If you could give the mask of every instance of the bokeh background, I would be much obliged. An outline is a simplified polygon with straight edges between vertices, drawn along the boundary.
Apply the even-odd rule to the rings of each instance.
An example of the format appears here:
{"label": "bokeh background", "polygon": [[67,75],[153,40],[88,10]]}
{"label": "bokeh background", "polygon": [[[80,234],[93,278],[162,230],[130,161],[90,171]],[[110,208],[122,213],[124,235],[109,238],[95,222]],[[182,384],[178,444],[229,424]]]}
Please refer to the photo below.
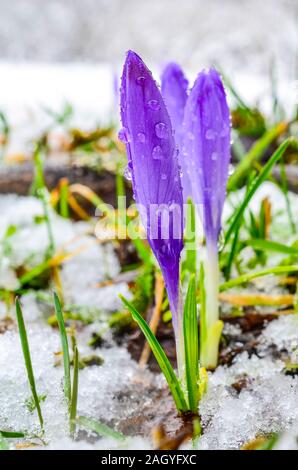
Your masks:
{"label": "bokeh background", "polygon": [[135,49],[149,61],[157,63],[170,59],[176,59],[189,68],[195,69],[214,61],[223,63],[233,71],[241,68],[266,73],[271,60],[278,59],[286,70],[293,73],[294,59],[297,52],[298,30],[297,26],[298,4],[296,0],[138,0],[28,0],[0,0],[0,47],[2,60],[45,62],[105,62],[117,64],[123,60],[124,51],[130,48]]}
{"label": "bokeh background", "polygon": [[14,131],[15,151],[19,151],[31,134],[44,125],[44,114],[39,110],[46,106],[57,110],[66,102],[71,103],[75,111],[74,116],[75,124],[86,128],[91,127],[99,120],[103,122],[117,117],[117,101],[115,97],[115,77],[119,77],[126,50],[134,48],[154,71],[157,77],[163,64],[169,60],[175,60],[185,67],[191,78],[202,68],[217,64],[233,82],[244,99],[265,109],[270,96],[272,80],[276,81],[278,93],[286,107],[291,107],[293,102],[298,100],[298,55],[298,0],[82,0],[0,0],[0,110],[4,111]]}

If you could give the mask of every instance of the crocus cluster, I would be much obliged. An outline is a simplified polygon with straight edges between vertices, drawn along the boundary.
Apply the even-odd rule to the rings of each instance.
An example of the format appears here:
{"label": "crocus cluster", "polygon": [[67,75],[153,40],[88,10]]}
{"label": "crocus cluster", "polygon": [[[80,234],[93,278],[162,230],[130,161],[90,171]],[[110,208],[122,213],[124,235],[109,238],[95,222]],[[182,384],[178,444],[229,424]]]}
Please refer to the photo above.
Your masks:
{"label": "crocus cluster", "polygon": [[[161,77],[161,91],[154,80],[150,71],[136,53],[129,51],[124,66],[121,85],[121,119],[123,127],[120,133],[120,138],[126,145],[129,169],[131,174],[135,200],[138,205],[149,243],[158,262],[164,277],[168,294],[176,340],[178,369],[183,370],[183,352],[182,303],[179,284],[180,257],[183,247],[183,204],[190,196],[201,213],[206,239],[207,254],[205,268],[205,282],[207,319],[205,323],[205,344],[201,346],[201,364],[207,366],[214,367],[217,361],[218,343],[221,332],[221,324],[218,318],[218,239],[221,228],[221,217],[225,197],[230,157],[230,117],[224,89],[219,74],[213,69],[201,72],[189,93],[188,82],[179,66],[174,63],[168,64]],[[164,217],[161,208],[166,208],[168,216]],[[156,211],[159,216],[151,217]],[[152,207],[157,208],[154,213]]]}

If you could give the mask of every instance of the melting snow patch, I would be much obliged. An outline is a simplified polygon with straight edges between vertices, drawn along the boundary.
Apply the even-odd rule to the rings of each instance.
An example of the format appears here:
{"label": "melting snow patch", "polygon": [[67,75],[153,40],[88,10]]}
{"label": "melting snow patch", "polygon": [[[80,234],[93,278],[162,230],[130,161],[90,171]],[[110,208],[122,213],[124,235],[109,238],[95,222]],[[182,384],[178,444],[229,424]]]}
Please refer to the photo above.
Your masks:
{"label": "melting snow patch", "polygon": [[274,345],[280,350],[285,349],[290,352],[298,348],[298,314],[291,315],[287,315],[279,317],[278,319],[269,323],[269,324],[263,332],[262,337],[262,343],[269,345]]}
{"label": "melting snow patch", "polygon": [[[297,402],[298,398],[298,379],[286,376],[282,373],[283,363],[279,361],[275,361],[268,359],[261,359],[254,356],[250,358],[244,353],[239,356],[231,367],[219,367],[210,377],[208,391],[201,403],[200,408],[204,433],[199,442],[199,449],[238,449],[246,443],[257,436],[281,431],[288,428],[298,416]],[[246,386],[238,393],[233,384],[241,379],[246,381]]]}
{"label": "melting snow patch", "polygon": [[[105,422],[116,428],[123,421],[134,415],[141,415],[143,407],[151,403],[150,391],[156,384],[155,377],[147,371],[141,371],[125,349],[114,346],[107,349],[102,349],[98,352],[104,359],[103,365],[99,366],[86,367],[79,372],[78,414],[91,417]],[[59,334],[46,326],[29,325],[28,330],[28,337],[30,345],[33,366],[38,394],[46,397],[40,404],[45,424],[45,440],[51,448],[94,448],[90,443],[72,444],[68,438],[69,432],[69,425],[62,387],[63,373],[63,368],[57,364],[57,355],[61,350]],[[22,354],[19,335],[16,331],[10,331],[1,335],[0,348],[0,429],[19,431],[25,431],[32,436],[38,433],[39,427],[36,411],[30,411],[28,400],[31,396]],[[140,445],[145,445],[141,439],[135,438],[128,446]],[[105,442],[95,443],[95,448],[104,448]],[[80,351],[85,349],[78,344]],[[112,443],[109,439],[107,446]]]}

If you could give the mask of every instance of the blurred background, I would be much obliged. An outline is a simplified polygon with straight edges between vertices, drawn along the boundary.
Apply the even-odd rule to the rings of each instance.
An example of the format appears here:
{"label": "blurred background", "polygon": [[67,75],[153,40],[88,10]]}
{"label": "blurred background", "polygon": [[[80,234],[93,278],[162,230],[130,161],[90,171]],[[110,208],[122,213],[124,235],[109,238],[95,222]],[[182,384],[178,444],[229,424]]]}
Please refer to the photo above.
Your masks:
{"label": "blurred background", "polygon": [[86,130],[117,120],[118,115],[116,90],[119,86],[119,79],[126,50],[135,49],[152,69],[157,79],[164,62],[174,60],[182,64],[191,80],[201,68],[214,64],[222,70],[242,99],[251,106],[256,106],[266,113],[270,113],[272,108],[272,94],[276,95],[283,105],[285,112],[291,114],[298,99],[298,19],[298,0],[159,0],[42,0],[0,0],[0,104],[2,133],[9,127],[9,137],[6,141],[5,156],[12,161],[28,157],[33,141],[53,125],[53,120],[67,122],[68,126],[79,127]]}
{"label": "blurred background", "polygon": [[293,73],[294,58],[297,52],[297,26],[298,4],[296,0],[194,0],[125,0],[43,0],[1,0],[0,34],[1,60],[60,63],[75,62],[95,63],[104,62],[117,65],[122,62],[124,53],[129,48],[135,49],[150,62],[158,64],[164,60],[175,59],[184,66],[194,70],[213,61],[220,62],[232,71],[243,68],[266,74],[271,60],[279,59],[283,67]]}

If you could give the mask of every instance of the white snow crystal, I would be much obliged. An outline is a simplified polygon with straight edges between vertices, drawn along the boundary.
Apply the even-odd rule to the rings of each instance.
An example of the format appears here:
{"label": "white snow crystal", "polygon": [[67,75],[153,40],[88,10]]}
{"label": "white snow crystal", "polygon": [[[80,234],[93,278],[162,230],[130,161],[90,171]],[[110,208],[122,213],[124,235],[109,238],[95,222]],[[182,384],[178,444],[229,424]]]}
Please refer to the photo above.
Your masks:
{"label": "white snow crystal", "polygon": [[[298,398],[298,379],[282,374],[283,363],[279,361],[274,361],[267,358],[261,359],[254,356],[249,359],[248,354],[244,353],[237,357],[235,363],[230,367],[219,367],[210,377],[208,391],[200,405],[200,412],[204,429],[204,433],[199,441],[199,449],[237,449],[257,436],[281,431],[289,427],[294,420],[298,418],[297,402]],[[247,386],[238,393],[231,385],[242,378],[247,380]]]}

